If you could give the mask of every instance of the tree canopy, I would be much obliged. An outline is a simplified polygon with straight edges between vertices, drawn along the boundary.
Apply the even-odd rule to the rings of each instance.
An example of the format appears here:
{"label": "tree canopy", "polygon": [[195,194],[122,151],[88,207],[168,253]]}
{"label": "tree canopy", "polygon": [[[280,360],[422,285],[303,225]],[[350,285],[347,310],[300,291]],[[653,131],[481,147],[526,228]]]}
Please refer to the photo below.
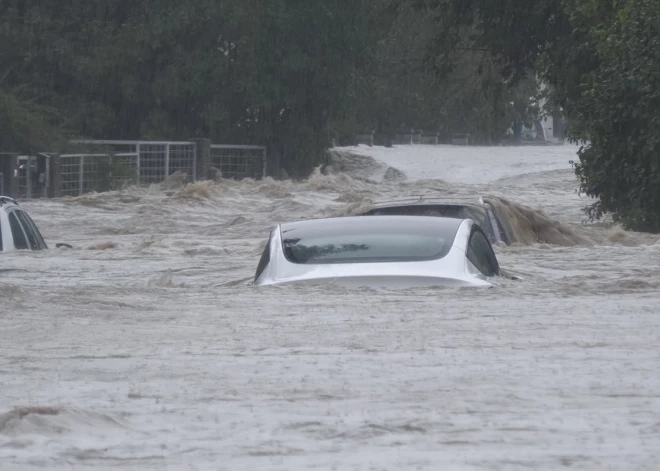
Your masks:
{"label": "tree canopy", "polygon": [[[660,113],[660,2],[651,0],[507,0],[496,2],[486,0],[429,0],[425,5],[431,4],[446,11],[437,21],[445,33],[432,52],[448,68],[456,67],[444,51],[458,47],[478,47],[488,51],[510,87],[529,77],[537,77],[550,87],[549,106],[559,106],[570,121],[569,136],[573,141],[582,143],[574,169],[581,182],[580,191],[596,199],[586,210],[593,220],[607,212],[629,228],[660,232],[660,140],[657,129]],[[460,35],[468,26],[473,33]]]}
{"label": "tree canopy", "polygon": [[[339,143],[350,143],[358,130],[373,129],[380,136],[390,136],[400,129],[423,129],[433,132],[470,132],[479,143],[498,143],[526,104],[513,106],[517,91],[502,85],[502,73],[484,51],[464,51],[456,55],[457,68],[441,77],[436,73],[437,62],[427,53],[438,38],[435,7],[388,0],[358,0],[351,2],[336,0],[191,0],[184,2],[169,0],[103,0],[46,2],[42,0],[6,0],[0,4],[0,59],[5,67],[0,78],[0,151],[52,150],[70,136],[101,139],[152,139],[173,140],[207,136],[215,142],[264,144],[270,147],[269,155],[291,174],[303,176],[315,166],[333,139]],[[536,92],[536,83],[527,82],[527,92]]]}
{"label": "tree canopy", "polygon": [[[562,112],[570,120],[569,138],[583,143],[575,168],[583,192],[596,199],[587,211],[594,219],[611,212],[628,227],[660,231],[660,142],[656,130],[660,114],[660,39],[660,2],[650,0],[358,0],[351,2],[336,0],[99,0],[81,1],[4,0],[0,10],[0,152],[54,151],[72,136],[88,138],[175,140],[206,136],[215,142],[266,144],[275,166],[302,177],[318,164],[330,142],[351,143],[357,131],[375,130],[379,140],[410,128],[442,133],[469,132],[476,144],[502,143],[511,129],[539,118],[542,112]],[[546,110],[541,109],[539,96],[546,98]]]}

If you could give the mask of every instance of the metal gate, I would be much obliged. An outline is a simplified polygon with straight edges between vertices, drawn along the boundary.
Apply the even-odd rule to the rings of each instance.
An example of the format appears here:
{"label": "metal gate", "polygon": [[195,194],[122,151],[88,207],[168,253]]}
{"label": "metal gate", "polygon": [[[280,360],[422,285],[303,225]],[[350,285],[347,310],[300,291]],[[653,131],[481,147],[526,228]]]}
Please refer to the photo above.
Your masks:
{"label": "metal gate", "polygon": [[39,176],[35,175],[37,170],[37,162],[35,156],[29,156],[21,155],[17,157],[17,161],[19,181],[19,198],[28,199],[40,196],[36,185]]}
{"label": "metal gate", "polygon": [[211,167],[215,168],[222,173],[223,178],[239,180],[245,178],[261,179],[265,177],[266,171],[266,147],[262,146],[248,145],[214,145],[210,145],[211,155]]}
{"label": "metal gate", "polygon": [[16,157],[18,180],[18,196],[24,199],[48,197],[50,158],[48,154],[40,153],[32,156],[20,155]]}

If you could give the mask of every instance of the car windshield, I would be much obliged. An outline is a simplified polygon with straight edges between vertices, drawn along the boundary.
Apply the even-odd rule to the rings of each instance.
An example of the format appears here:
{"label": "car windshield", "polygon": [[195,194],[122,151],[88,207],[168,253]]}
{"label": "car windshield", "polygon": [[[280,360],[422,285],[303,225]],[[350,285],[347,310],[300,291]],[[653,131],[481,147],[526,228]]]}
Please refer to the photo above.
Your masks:
{"label": "car windshield", "polygon": [[332,220],[310,221],[300,225],[287,225],[282,227],[282,239],[284,254],[290,262],[298,264],[380,263],[378,262],[406,262],[436,260],[446,256],[451,248],[458,229],[462,221],[457,219],[449,220],[430,218],[410,218],[409,222],[399,218],[384,218],[349,218],[352,220]]}

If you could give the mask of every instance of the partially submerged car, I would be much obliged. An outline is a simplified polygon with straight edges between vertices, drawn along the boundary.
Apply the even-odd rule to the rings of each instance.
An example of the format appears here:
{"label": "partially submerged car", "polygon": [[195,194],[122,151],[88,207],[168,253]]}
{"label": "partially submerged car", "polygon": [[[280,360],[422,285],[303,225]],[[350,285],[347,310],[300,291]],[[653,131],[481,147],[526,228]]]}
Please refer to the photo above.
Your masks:
{"label": "partially submerged car", "polygon": [[495,254],[485,232],[471,219],[415,216],[383,216],[378,218],[346,217],[310,220],[280,224],[273,229],[258,265],[254,279],[254,285],[264,285],[298,283],[333,283],[351,286],[405,287],[442,285],[465,286],[492,286],[494,277],[500,276],[500,268]]}
{"label": "partially submerged car", "polygon": [[472,219],[483,229],[492,244],[502,244],[511,245],[515,240],[514,234],[504,217],[497,212],[494,206],[482,197],[477,200],[469,199],[426,197],[421,196],[413,198],[406,198],[379,202],[375,202],[362,216],[401,215],[432,216],[465,219]]}
{"label": "partially submerged car", "polygon": [[12,198],[5,196],[0,196],[0,252],[9,252],[17,250],[40,250],[48,248],[36,225],[26,212],[22,210],[16,201]]}

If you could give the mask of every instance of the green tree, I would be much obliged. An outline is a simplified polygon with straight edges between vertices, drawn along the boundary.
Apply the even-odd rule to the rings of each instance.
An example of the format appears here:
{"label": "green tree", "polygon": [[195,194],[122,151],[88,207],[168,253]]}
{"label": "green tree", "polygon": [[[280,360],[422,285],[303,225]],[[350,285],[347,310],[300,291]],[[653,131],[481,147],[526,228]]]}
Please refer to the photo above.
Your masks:
{"label": "green tree", "polygon": [[[581,182],[580,190],[597,200],[585,210],[592,219],[600,218],[605,213],[611,213],[628,228],[660,231],[659,149],[656,129],[660,113],[658,93],[660,54],[658,39],[660,31],[660,3],[650,0],[508,0],[498,2],[483,0],[430,0],[423,3],[443,7],[446,14],[439,18],[443,40],[433,51],[444,67],[453,68],[455,64],[442,48],[476,47],[488,51],[509,86],[520,84],[526,77],[537,76],[549,85],[552,91],[548,105],[551,110],[561,107],[571,123],[568,137],[583,144],[575,170]],[[458,33],[471,26],[475,33],[465,38]]]}
{"label": "green tree", "polygon": [[[380,136],[390,136],[399,129],[422,129],[432,132],[439,131],[445,138],[453,132],[469,132],[476,143],[500,143],[515,120],[529,122],[536,117],[535,106],[537,83],[531,79],[513,87],[507,87],[496,60],[483,48],[474,45],[471,25],[459,25],[447,35],[441,33],[450,30],[439,29],[437,23],[447,17],[444,9],[428,2],[415,5],[404,2],[394,2],[374,12],[372,17],[379,23],[371,29],[382,32],[380,36],[373,35],[369,43],[376,46],[371,50],[369,67],[361,71],[360,89],[356,92],[357,99],[354,128],[375,129]],[[435,51],[437,55],[428,54],[429,49]]]}
{"label": "green tree", "polygon": [[[111,139],[183,139],[194,136],[209,137],[215,141],[265,143],[288,173],[303,175],[319,160],[330,141],[330,121],[352,107],[351,91],[367,47],[363,25],[373,0],[352,2],[330,1],[191,0],[186,2],[171,0],[105,0],[45,2],[36,0],[8,0],[0,4],[0,60],[9,71],[1,87],[6,95],[20,85],[33,108],[4,106],[4,114],[12,113],[12,122],[24,122],[22,115],[31,116],[30,129],[42,114],[29,111],[37,106],[55,110],[60,122],[81,137]],[[11,146],[14,126],[4,128],[2,140]],[[44,143],[27,135],[31,147],[40,147]]]}
{"label": "green tree", "polygon": [[604,212],[614,213],[616,219],[629,228],[660,232],[660,99],[660,4],[649,0],[627,0],[616,2],[594,1],[579,5],[575,1],[568,7],[575,24],[590,24],[589,35],[598,59],[598,66],[582,77],[581,96],[570,108],[571,117],[577,122],[570,134],[577,140],[587,141],[579,153],[580,160],[575,166],[583,192],[599,199],[588,210],[592,218],[600,218]]}

